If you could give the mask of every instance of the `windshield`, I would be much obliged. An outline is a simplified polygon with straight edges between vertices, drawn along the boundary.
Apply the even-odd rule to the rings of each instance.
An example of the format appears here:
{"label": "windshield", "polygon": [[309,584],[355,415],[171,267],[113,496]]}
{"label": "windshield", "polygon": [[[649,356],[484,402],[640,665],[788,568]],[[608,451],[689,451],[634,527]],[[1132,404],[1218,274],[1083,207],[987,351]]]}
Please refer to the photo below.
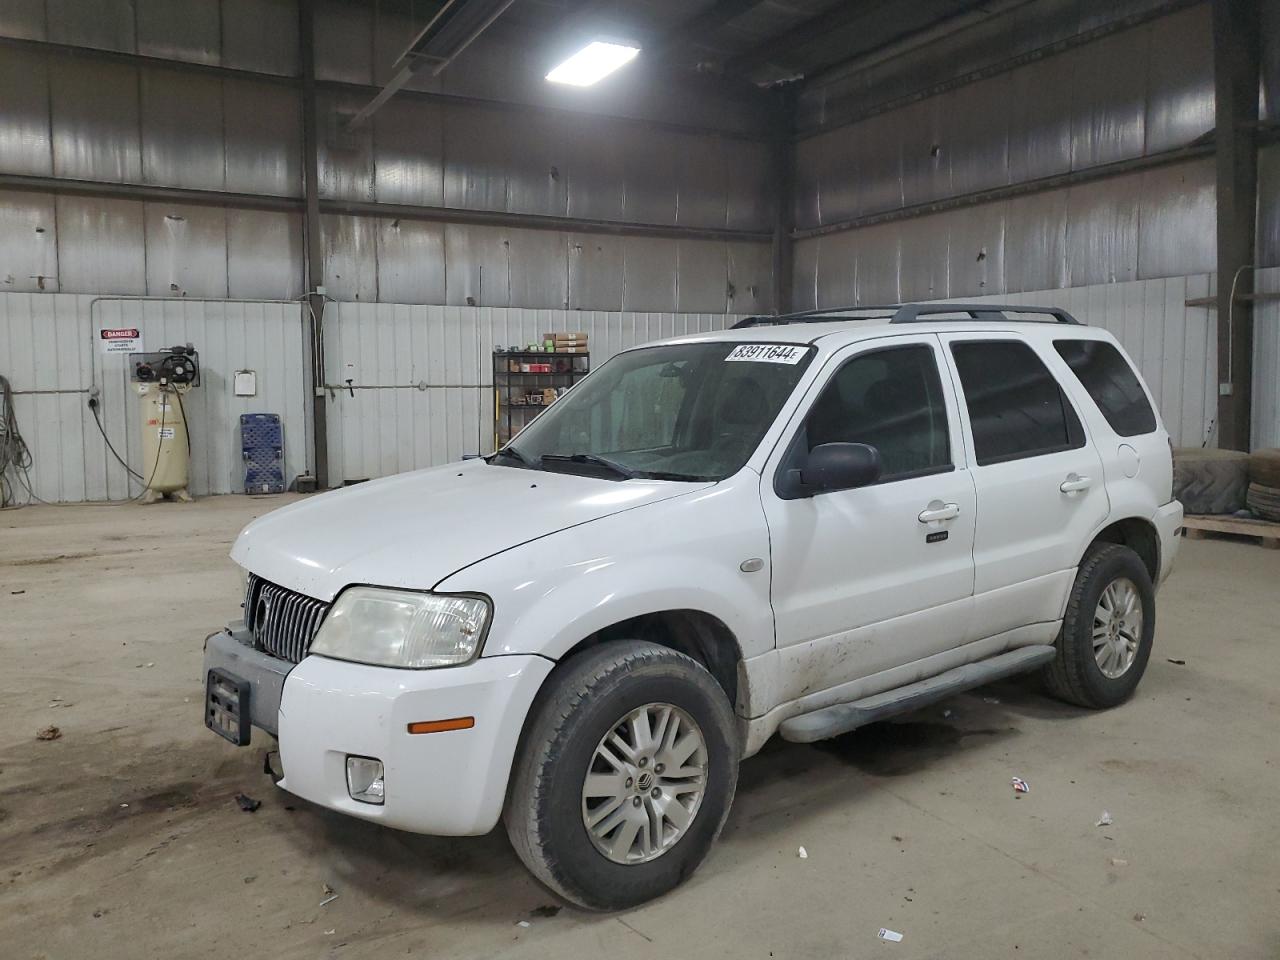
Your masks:
{"label": "windshield", "polygon": [[812,358],[813,348],[806,345],[714,342],[667,345],[629,351],[614,357],[547,410],[491,461],[498,464],[622,478],[637,477],[678,480],[720,480],[738,471],[749,458]]}

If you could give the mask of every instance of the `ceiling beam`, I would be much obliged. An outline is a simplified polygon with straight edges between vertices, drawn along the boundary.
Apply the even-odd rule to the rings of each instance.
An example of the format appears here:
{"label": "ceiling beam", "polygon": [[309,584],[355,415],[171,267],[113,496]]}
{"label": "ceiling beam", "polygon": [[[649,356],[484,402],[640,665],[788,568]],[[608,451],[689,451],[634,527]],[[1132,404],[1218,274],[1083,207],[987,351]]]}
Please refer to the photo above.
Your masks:
{"label": "ceiling beam", "polygon": [[891,0],[845,0],[843,2],[816,16],[802,21],[790,29],[767,39],[753,48],[730,59],[725,65],[726,73],[748,75],[756,73],[761,66],[768,64],[790,66],[789,57],[805,45],[827,37],[870,15],[899,8],[898,4]]}
{"label": "ceiling beam", "polygon": [[501,16],[515,0],[448,0],[412,41],[396,63],[397,72],[375,97],[349,120],[346,128],[355,129],[365,122],[420,71],[436,77]]}
{"label": "ceiling beam", "polygon": [[715,0],[709,7],[680,24],[661,38],[650,52],[654,59],[666,59],[683,50],[693,47],[717,49],[710,38],[718,29],[760,5],[764,0]]}

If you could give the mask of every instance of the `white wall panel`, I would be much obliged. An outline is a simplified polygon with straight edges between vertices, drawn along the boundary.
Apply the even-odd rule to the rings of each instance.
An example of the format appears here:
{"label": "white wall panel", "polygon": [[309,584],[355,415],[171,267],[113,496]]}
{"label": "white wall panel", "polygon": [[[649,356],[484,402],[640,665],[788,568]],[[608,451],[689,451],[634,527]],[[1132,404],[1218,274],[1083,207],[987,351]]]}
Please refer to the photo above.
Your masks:
{"label": "white wall panel", "polygon": [[[148,351],[192,341],[201,354],[202,383],[184,398],[192,443],[191,488],[194,494],[243,492],[243,469],[239,449],[238,416],[246,412],[279,413],[284,425],[287,481],[307,468],[310,448],[303,313],[297,303],[97,298],[88,295],[4,293],[0,295],[0,371],[13,382],[20,428],[33,451],[32,485],[37,496],[48,501],[121,500],[140,492],[111,456],[87,406],[90,388],[97,387],[105,433],[134,469],[145,474],[138,431],[138,401],[128,390],[127,355],[104,356],[97,347],[101,327],[139,327]],[[258,396],[250,398],[232,397],[232,373],[251,368],[258,373]]]}
{"label": "white wall panel", "polygon": [[[1280,447],[1280,300],[1271,299],[1254,302],[1254,355],[1252,412],[1253,422],[1253,448]],[[1253,289],[1258,292],[1280,293],[1280,266],[1256,272]]]}
{"label": "white wall panel", "polygon": [[507,347],[536,341],[550,329],[587,332],[594,367],[621,350],[653,339],[724,328],[741,315],[610,312],[365,303],[333,304],[325,314],[326,366],[330,481],[332,485],[451,462],[467,454],[491,452],[493,407],[492,360],[494,345]]}

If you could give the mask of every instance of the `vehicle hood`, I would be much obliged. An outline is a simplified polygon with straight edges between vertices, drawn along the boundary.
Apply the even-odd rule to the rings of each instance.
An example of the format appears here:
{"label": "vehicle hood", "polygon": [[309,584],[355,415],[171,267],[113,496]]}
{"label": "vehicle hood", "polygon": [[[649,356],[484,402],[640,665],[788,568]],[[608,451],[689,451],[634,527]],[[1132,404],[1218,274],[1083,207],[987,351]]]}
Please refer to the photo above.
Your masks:
{"label": "vehicle hood", "polygon": [[712,484],[641,480],[618,481],[486,464],[480,459],[388,477],[323,494],[281,508],[250,523],[236,540],[230,556],[247,570],[283,587],[330,602],[346,585],[357,583],[425,590],[466,566],[516,546],[585,522],[702,489]]}

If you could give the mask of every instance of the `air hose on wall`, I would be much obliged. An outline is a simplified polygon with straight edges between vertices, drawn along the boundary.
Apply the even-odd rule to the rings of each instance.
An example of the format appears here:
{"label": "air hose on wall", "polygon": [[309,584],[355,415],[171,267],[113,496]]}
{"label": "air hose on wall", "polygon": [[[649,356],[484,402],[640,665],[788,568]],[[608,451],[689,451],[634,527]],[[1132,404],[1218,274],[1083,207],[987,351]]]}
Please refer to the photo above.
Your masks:
{"label": "air hose on wall", "polygon": [[18,505],[15,496],[15,480],[26,490],[30,498],[34,498],[28,473],[32,463],[31,451],[20,433],[13,401],[13,391],[9,380],[0,374],[0,508]]}

